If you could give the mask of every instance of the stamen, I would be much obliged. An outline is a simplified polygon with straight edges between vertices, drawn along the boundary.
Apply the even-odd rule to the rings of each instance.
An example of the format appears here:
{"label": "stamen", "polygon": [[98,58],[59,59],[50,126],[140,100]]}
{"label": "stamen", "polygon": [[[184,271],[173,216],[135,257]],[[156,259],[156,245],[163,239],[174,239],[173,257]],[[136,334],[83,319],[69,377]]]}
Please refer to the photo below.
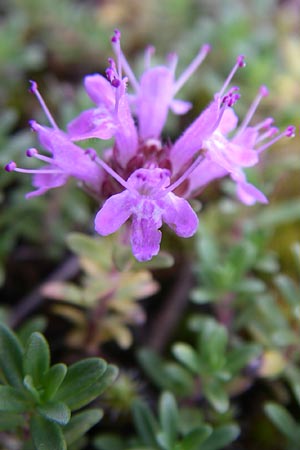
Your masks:
{"label": "stamen", "polygon": [[274,123],[274,119],[270,117],[270,118],[265,119],[261,122],[260,122],[256,125],[253,128],[257,130],[257,131],[261,129],[267,129]]}
{"label": "stamen", "polygon": [[272,145],[283,137],[294,137],[296,128],[294,126],[290,125],[281,133],[277,136],[272,139],[265,144],[258,148],[257,151],[260,153]]}
{"label": "stamen", "polygon": [[31,174],[55,174],[66,173],[60,170],[44,169],[26,169],[17,167],[16,163],[13,161],[12,161],[6,165],[5,168],[6,171],[11,172],[13,171],[22,173]]}
{"label": "stamen", "polygon": [[222,99],[221,102],[221,106],[225,105],[229,107],[232,107],[240,98],[240,94],[236,93],[239,91],[239,87],[235,86],[234,85]]}
{"label": "stamen", "polygon": [[264,140],[268,138],[270,138],[279,132],[279,129],[276,127],[271,127],[270,129],[260,135],[256,141],[256,144],[263,141]]}
{"label": "stamen", "polygon": [[108,59],[109,66],[106,70],[105,72],[108,79],[113,87],[117,88],[120,86],[121,82],[119,76],[117,72],[116,66],[114,60],[111,58]]}
{"label": "stamen", "polygon": [[174,52],[167,54],[167,64],[171,72],[175,75],[175,73],[178,61],[178,55]]}
{"label": "stamen", "polygon": [[174,84],[173,91],[173,95],[175,95],[198,68],[204,60],[211,49],[211,46],[208,44],[204,44],[201,48],[199,52],[196,56],[188,66],[183,72],[178,79]]}
{"label": "stamen", "polygon": [[38,86],[36,82],[31,80],[29,81],[31,85],[29,91],[35,95],[37,99],[45,114],[53,128],[58,129],[58,127],[46,104],[38,89]]}
{"label": "stamen", "polygon": [[218,94],[221,98],[225,91],[232,79],[239,67],[240,68],[245,67],[246,64],[243,55],[239,55],[237,58],[236,63],[229,74],[222,87],[219,93]]}
{"label": "stamen", "polygon": [[173,183],[166,189],[163,192],[164,196],[165,195],[170,192],[173,191],[188,178],[191,174],[197,167],[205,158],[205,156],[202,152],[195,160],[191,165],[184,173],[183,175],[182,175]]}
{"label": "stamen", "polygon": [[240,135],[245,129],[248,125],[252,118],[262,98],[267,96],[269,92],[266,86],[261,86],[259,90],[259,92],[250,106],[248,111],[236,134],[236,137]]}
{"label": "stamen", "polygon": [[86,149],[85,154],[89,155],[92,160],[93,161],[94,161],[99,165],[110,175],[117,181],[126,189],[130,191],[137,192],[116,172],[106,163],[101,159],[98,156],[95,150],[93,149]]}
{"label": "stamen", "polygon": [[235,93],[240,89],[237,87],[233,87],[228,93],[227,95],[223,97],[220,108],[219,113],[219,115],[213,128],[215,130],[216,130],[220,123],[222,118],[225,111],[228,107],[232,107],[235,103],[235,102],[239,100],[240,96],[238,93]]}
{"label": "stamen", "polygon": [[119,79],[123,78],[122,77],[122,73],[121,56],[121,51],[120,42],[121,34],[119,30],[117,29],[114,30],[114,35],[111,39],[112,44],[117,58],[117,71]]}
{"label": "stamen", "polygon": [[[155,47],[150,45],[145,49],[144,58],[144,65],[146,70],[150,69],[151,65],[151,59],[155,52]],[[125,70],[128,76],[127,70]]]}
{"label": "stamen", "polygon": [[37,149],[33,148],[29,148],[28,150],[27,148],[26,155],[28,157],[33,157],[49,164],[53,165],[57,165],[54,159],[46,156],[39,153]]}

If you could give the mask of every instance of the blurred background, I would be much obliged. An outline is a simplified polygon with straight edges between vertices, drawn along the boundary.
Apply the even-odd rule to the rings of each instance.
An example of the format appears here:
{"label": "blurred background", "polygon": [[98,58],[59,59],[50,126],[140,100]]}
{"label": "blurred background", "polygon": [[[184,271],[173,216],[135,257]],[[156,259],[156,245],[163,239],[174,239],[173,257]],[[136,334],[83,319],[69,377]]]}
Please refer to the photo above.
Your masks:
{"label": "blurred background", "polygon": [[[261,84],[268,85],[270,94],[261,104],[256,115],[257,123],[262,118],[272,116],[281,131],[290,123],[298,127],[295,139],[282,139],[265,154],[259,167],[248,172],[249,179],[262,189],[271,201],[268,206],[243,207],[223,197],[231,194],[233,188],[227,182],[217,183],[207,189],[200,198],[203,210],[199,218],[209,229],[213,240],[221,239],[230,227],[230,235],[240,228],[236,225],[245,220],[249,230],[258,229],[267,239],[263,242],[269,252],[276,255],[276,263],[269,273],[280,269],[292,279],[297,279],[297,274],[291,248],[300,238],[300,4],[298,0],[76,0],[0,0],[0,161],[2,166],[13,159],[23,168],[27,164],[25,154],[26,148],[36,145],[36,138],[27,125],[32,118],[43,123],[47,122],[35,98],[28,91],[30,79],[36,80],[43,95],[58,124],[63,128],[68,121],[90,104],[82,87],[83,77],[87,74],[104,71],[107,66],[107,58],[112,55],[110,38],[115,27],[121,30],[123,50],[137,74],[142,72],[144,48],[150,44],[156,47],[154,63],[163,63],[168,53],[175,51],[179,55],[178,74],[187,66],[203,43],[209,42],[213,49],[201,67],[183,89],[180,98],[192,101],[194,108],[184,117],[170,117],[164,134],[174,140],[207,104],[222,84],[239,54],[245,55],[247,66],[236,74],[234,84],[240,85],[241,97],[236,110],[243,116]],[[69,232],[93,233],[93,218],[98,206],[70,182],[62,188],[53,190],[46,196],[25,201],[24,195],[31,190],[30,176],[2,172],[0,179],[0,283],[2,287],[2,305],[8,307],[18,303],[69,257],[65,239]],[[164,287],[164,274],[156,276]],[[165,247],[173,243],[172,238],[166,238]],[[77,265],[69,275],[76,273]],[[199,259],[205,258],[205,250]],[[21,317],[27,313],[18,311]]]}
{"label": "blurred background", "polygon": [[[12,159],[21,165],[26,164],[25,149],[35,144],[34,137],[28,128],[28,120],[34,118],[46,123],[36,99],[28,93],[28,79],[36,80],[50,108],[61,127],[89,103],[82,89],[82,79],[85,74],[105,71],[107,59],[111,54],[110,37],[115,27],[122,31],[122,47],[133,67],[138,73],[143,61],[143,51],[149,43],[156,47],[155,62],[163,62],[168,52],[175,51],[179,54],[178,74],[188,64],[203,43],[209,42],[213,48],[206,61],[185,87],[182,96],[194,102],[194,108],[188,115],[178,119],[170,118],[166,132],[174,140],[201,110],[219,88],[239,53],[246,55],[247,67],[239,72],[235,81],[241,88],[242,97],[237,109],[243,115],[261,84],[267,84],[270,94],[260,107],[257,118],[272,114],[281,129],[290,123],[299,126],[300,74],[300,6],[298,0],[243,0],[151,0],[144,2],[137,0],[0,0],[0,68],[1,78],[0,95],[1,117],[0,123],[1,165]],[[12,258],[26,259],[29,251],[31,257],[41,258],[40,246],[54,258],[60,253],[65,231],[90,228],[90,207],[84,194],[69,187],[51,193],[46,202],[42,197],[26,202],[23,195],[30,189],[30,177],[2,173],[0,180],[2,210],[0,221],[1,230],[0,261],[7,261],[12,250],[18,251]],[[280,200],[298,198],[300,190],[299,163],[299,137],[293,140],[283,140],[267,154],[263,168],[263,180],[273,203]],[[299,233],[299,226],[289,225],[276,243],[286,249],[289,240]],[[293,207],[295,219],[299,220],[300,213],[298,208]]]}

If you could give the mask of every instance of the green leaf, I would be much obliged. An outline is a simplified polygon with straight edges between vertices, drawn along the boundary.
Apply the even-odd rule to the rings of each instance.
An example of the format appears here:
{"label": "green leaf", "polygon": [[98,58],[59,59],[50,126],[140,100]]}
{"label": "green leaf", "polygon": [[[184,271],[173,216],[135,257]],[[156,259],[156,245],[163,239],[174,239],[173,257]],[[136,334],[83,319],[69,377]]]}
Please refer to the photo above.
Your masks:
{"label": "green leaf", "polygon": [[50,353],[48,344],[46,340],[43,335],[38,332],[33,332],[29,338],[27,344],[25,351],[23,365],[24,370],[24,374],[29,375],[32,377],[34,383],[36,387],[42,385],[43,378],[46,372],[48,371],[50,362]]}
{"label": "green leaf", "polygon": [[147,374],[156,385],[163,389],[169,390],[177,394],[188,395],[193,388],[194,383],[193,378],[189,372],[179,364],[171,362],[172,363],[165,363],[160,356],[155,353],[153,350],[143,349],[138,352],[138,359],[141,365]]}
{"label": "green leaf", "polygon": [[186,435],[185,435],[180,444],[180,450],[200,450],[202,444],[211,434],[212,433],[212,429],[213,428],[208,425],[204,425],[200,427],[197,427],[199,428],[193,430]]}
{"label": "green leaf", "polygon": [[39,403],[40,401],[40,394],[35,385],[34,384],[32,377],[30,375],[26,375],[24,378],[24,384],[25,388],[29,391],[35,402]]}
{"label": "green leaf", "polygon": [[300,202],[297,198],[289,201],[285,201],[274,206],[263,209],[256,217],[255,225],[264,229],[273,228],[283,224],[289,223],[300,219]]}
{"label": "green leaf", "polygon": [[177,343],[172,347],[172,351],[176,358],[194,373],[198,374],[200,367],[198,356],[194,349],[189,345],[185,343]]}
{"label": "green leaf", "polygon": [[293,441],[299,443],[300,437],[300,427],[294,419],[286,409],[280,405],[271,402],[266,404],[264,408],[266,413],[271,420],[276,426],[288,439]]}
{"label": "green leaf", "polygon": [[57,423],[61,425],[65,425],[69,422],[71,414],[70,410],[64,403],[60,402],[50,403],[51,402],[41,405],[37,408],[38,412],[47,419]]}
{"label": "green leaf", "polygon": [[178,411],[176,402],[174,396],[168,392],[164,392],[160,398],[159,407],[159,413],[160,423],[166,438],[167,443],[167,447],[171,449],[174,445],[176,438],[177,434],[178,422]]}
{"label": "green leaf", "polygon": [[239,372],[245,365],[255,358],[259,356],[261,349],[257,345],[253,344],[244,344],[232,350],[227,354],[226,367],[230,372],[230,373],[235,374]]}
{"label": "green leaf", "polygon": [[216,298],[217,294],[213,289],[199,288],[195,288],[191,293],[191,299],[194,303],[199,304],[205,304],[214,301]]}
{"label": "green leaf", "polygon": [[124,450],[124,439],[118,436],[111,434],[107,433],[97,437],[93,442],[93,444],[97,450]]}
{"label": "green leaf", "polygon": [[54,365],[49,369],[44,378],[44,387],[45,391],[43,396],[45,399],[49,399],[54,396],[61,385],[66,375],[67,371],[67,366],[64,364],[60,363]]}
{"label": "green leaf", "polygon": [[78,233],[70,233],[67,237],[67,243],[70,249],[78,255],[86,257],[99,264],[105,269],[110,269],[111,265],[111,243],[101,238],[88,236],[84,234]]}
{"label": "green leaf", "polygon": [[[103,411],[100,409],[90,409],[73,415],[70,421],[64,428],[64,433],[65,439],[68,445],[69,445],[79,440],[86,432],[100,421],[103,416]],[[110,447],[114,449],[116,447]]]}
{"label": "green leaf", "polygon": [[33,332],[38,332],[43,333],[45,330],[47,322],[44,316],[36,316],[26,321],[18,330],[17,334],[20,340],[25,347],[29,338]]}
{"label": "green leaf", "polygon": [[67,450],[66,443],[60,426],[53,422],[52,422],[41,416],[32,416],[30,423],[30,429],[32,438],[36,449],[39,450]]}
{"label": "green leaf", "polygon": [[169,362],[165,364],[164,371],[164,375],[168,380],[169,385],[168,389],[172,391],[175,395],[184,396],[191,395],[194,389],[194,376],[185,368],[178,363]]}
{"label": "green leaf", "polygon": [[0,412],[0,431],[11,431],[15,429],[24,425],[24,416],[19,413],[11,413],[6,411],[4,412]]}
{"label": "green leaf", "polygon": [[299,307],[299,293],[293,280],[287,276],[281,274],[275,277],[275,283],[277,287],[288,302],[290,306],[294,306]]}
{"label": "green leaf", "polygon": [[158,431],[158,425],[152,413],[146,404],[139,400],[133,402],[132,410],[134,423],[138,433],[143,443],[153,448],[157,448],[156,434]]}
{"label": "green leaf", "polygon": [[237,438],[239,434],[239,427],[233,424],[229,424],[231,425],[226,425],[220,426],[214,429],[212,433],[205,442],[201,445],[201,450],[224,450],[228,444],[229,444]]}
{"label": "green leaf", "polygon": [[199,351],[203,360],[204,364],[214,371],[220,370],[224,366],[225,360],[225,353],[227,344],[228,336],[226,328],[218,323],[214,320],[210,319],[205,319],[202,323],[202,327],[200,332],[199,347]]}
{"label": "green leaf", "polygon": [[76,410],[89,403],[102,393],[113,381],[116,377],[117,373],[117,369],[113,366],[107,366],[107,363],[103,360],[99,358],[88,358],[88,359],[80,361],[69,367],[66,376],[59,389],[54,397],[55,400],[61,401],[67,404],[71,410]]}
{"label": "green leaf", "polygon": [[23,354],[23,350],[16,336],[7,326],[0,322],[0,377],[2,371],[5,381],[13,386],[18,387],[22,387],[23,383],[22,362]]}
{"label": "green leaf", "polygon": [[228,410],[229,406],[229,401],[228,396],[223,386],[220,382],[216,380],[213,380],[208,383],[204,385],[204,391],[207,398],[214,408],[220,413],[224,413]]}
{"label": "green leaf", "polygon": [[19,413],[23,413],[27,411],[29,406],[28,404],[28,400],[24,394],[19,390],[9,386],[0,385],[0,411],[6,412]]}

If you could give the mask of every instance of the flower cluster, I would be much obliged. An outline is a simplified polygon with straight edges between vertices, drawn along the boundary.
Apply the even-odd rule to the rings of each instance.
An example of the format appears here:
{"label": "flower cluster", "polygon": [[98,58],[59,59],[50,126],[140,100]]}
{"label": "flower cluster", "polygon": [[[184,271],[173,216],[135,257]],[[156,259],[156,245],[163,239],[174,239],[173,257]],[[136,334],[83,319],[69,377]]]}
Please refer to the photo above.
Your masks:
{"label": "flower cluster", "polygon": [[[105,76],[94,74],[86,76],[84,82],[86,91],[95,106],[83,112],[69,123],[66,132],[60,130],[48,109],[35,82],[31,82],[31,92],[35,94],[48,119],[50,128],[31,120],[30,126],[37,134],[40,144],[51,156],[46,156],[34,148],[27,149],[27,156],[39,159],[46,164],[37,170],[20,168],[12,161],[6,165],[6,170],[33,174],[33,186],[37,189],[27,194],[27,198],[43,194],[51,188],[62,186],[70,176],[80,181],[90,193],[97,197],[102,205],[95,219],[95,230],[101,235],[110,235],[126,223],[129,227],[129,236],[134,256],[141,261],[149,260],[160,251],[161,227],[164,222],[180,237],[190,237],[197,231],[198,219],[187,199],[196,195],[212,180],[229,175],[236,184],[238,198],[244,203],[250,205],[256,202],[267,203],[266,196],[247,180],[244,169],[258,164],[260,154],[281,137],[294,135],[294,127],[290,126],[280,134],[273,124],[273,118],[268,118],[254,125],[249,125],[262,98],[268,94],[267,87],[261,86],[243,121],[239,124],[233,107],[239,98],[239,90],[237,86],[229,87],[237,70],[245,65],[243,55],[238,57],[224,84],[208,106],[177,140],[174,144],[162,141],[161,134],[170,109],[174,114],[183,114],[191,108],[191,103],[175,98],[177,93],[202,62],[210,50],[209,45],[204,44],[194,59],[178,78],[174,77],[178,58],[175,54],[169,55],[166,65],[151,67],[152,46],[145,51],[145,69],[140,79],[136,78],[122,51],[120,44],[120,32],[116,29],[111,41],[116,58],[110,60]],[[92,147],[85,150],[75,143],[89,138],[114,139],[113,147],[106,150],[101,158]],[[127,88],[129,82],[132,91],[129,95]]]}

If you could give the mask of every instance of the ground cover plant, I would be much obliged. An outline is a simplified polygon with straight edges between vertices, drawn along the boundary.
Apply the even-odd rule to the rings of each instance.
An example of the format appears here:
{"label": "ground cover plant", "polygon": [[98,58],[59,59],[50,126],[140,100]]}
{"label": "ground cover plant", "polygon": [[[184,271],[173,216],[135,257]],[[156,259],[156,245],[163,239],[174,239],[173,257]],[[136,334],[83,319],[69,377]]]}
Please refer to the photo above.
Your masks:
{"label": "ground cover plant", "polygon": [[15,0],[1,5],[0,52],[2,81],[0,89],[1,115],[0,131],[2,174],[0,179],[1,199],[0,281],[2,288],[0,315],[0,450],[56,449],[133,450],[199,450],[298,449],[300,432],[300,369],[299,365],[300,301],[299,62],[299,8],[296,2],[216,2],[185,0],[140,3],[134,0],[94,2]]}

